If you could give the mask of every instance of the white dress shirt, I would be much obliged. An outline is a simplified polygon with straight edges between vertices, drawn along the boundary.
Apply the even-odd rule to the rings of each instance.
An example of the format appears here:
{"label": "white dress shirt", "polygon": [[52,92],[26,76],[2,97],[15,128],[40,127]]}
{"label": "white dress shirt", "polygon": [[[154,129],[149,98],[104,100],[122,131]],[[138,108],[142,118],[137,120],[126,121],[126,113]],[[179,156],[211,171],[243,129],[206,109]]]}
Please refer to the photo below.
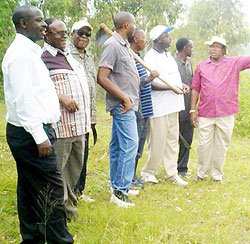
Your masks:
{"label": "white dress shirt", "polygon": [[39,144],[48,139],[47,135],[43,128],[43,124],[54,123],[58,121],[60,117],[59,103],[53,82],[50,78],[49,72],[41,59],[42,50],[40,47],[25,36],[17,33],[15,39],[8,49],[3,59],[2,68],[4,79],[5,100],[7,109],[7,114],[6,118],[7,122],[18,127],[24,127],[24,129],[32,135],[36,143]]}
{"label": "white dress shirt", "polygon": [[[155,50],[152,47],[145,56],[144,60],[149,67],[153,70],[157,70],[160,74],[160,76],[170,84],[177,87],[182,88],[182,82],[181,78],[176,61],[174,59],[171,55],[170,52],[166,52],[160,53]],[[184,110],[185,108],[183,95],[179,95],[170,90],[152,90],[152,99],[154,115],[153,117],[158,117],[166,115]],[[164,84],[162,81],[155,77],[154,82]]]}

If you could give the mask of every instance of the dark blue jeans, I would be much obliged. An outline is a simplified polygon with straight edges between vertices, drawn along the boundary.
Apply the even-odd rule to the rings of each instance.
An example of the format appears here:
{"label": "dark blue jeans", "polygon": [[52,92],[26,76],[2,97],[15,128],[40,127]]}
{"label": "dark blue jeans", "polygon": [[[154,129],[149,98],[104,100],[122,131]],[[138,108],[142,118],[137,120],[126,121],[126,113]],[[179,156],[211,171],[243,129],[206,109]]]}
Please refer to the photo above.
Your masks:
{"label": "dark blue jeans", "polygon": [[138,146],[138,139],[137,126],[135,113],[132,109],[123,114],[120,109],[120,104],[113,109],[111,110],[111,114],[113,118],[112,132],[112,136],[110,144],[110,177],[112,188],[115,190],[121,191],[125,194],[127,194],[131,184],[134,175],[135,165],[135,160],[137,152]]}

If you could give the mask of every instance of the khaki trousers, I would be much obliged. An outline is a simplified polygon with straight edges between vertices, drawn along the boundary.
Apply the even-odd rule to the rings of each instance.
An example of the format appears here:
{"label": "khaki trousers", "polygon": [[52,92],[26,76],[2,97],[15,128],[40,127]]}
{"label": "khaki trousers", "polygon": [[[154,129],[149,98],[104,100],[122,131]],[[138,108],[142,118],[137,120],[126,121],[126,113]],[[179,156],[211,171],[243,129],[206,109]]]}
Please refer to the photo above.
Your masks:
{"label": "khaki trousers", "polygon": [[155,118],[149,118],[148,147],[149,153],[148,160],[146,164],[143,168],[141,174],[144,175],[153,175],[157,174],[159,165],[163,163],[167,178],[170,179],[175,178],[177,174],[177,163],[178,149],[179,129],[178,112]]}
{"label": "khaki trousers", "polygon": [[61,173],[64,187],[64,201],[66,210],[66,214],[69,219],[77,214],[77,209],[75,206],[77,202],[77,199],[74,193],[74,189],[77,183],[80,176],[81,171],[83,167],[84,148],[85,142],[85,135],[80,135],[82,136],[78,136],[67,138],[59,138],[56,143],[55,148],[57,156],[57,163],[58,169]]}
{"label": "khaki trousers", "polygon": [[234,116],[228,116],[212,118],[199,117],[198,134],[199,132],[199,140],[197,148],[198,164],[198,170],[197,175],[202,178],[207,178],[210,174],[212,179],[217,180],[221,180],[223,174],[222,170],[233,130],[234,124]]}

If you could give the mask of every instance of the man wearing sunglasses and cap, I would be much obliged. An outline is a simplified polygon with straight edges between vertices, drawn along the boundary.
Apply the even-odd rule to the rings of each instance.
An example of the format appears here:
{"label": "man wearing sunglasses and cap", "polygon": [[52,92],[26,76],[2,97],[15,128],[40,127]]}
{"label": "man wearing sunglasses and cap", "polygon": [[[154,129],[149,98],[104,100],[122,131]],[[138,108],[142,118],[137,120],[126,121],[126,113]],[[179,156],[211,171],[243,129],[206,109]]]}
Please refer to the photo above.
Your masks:
{"label": "man wearing sunglasses and cap", "polygon": [[[92,28],[88,21],[84,19],[74,23],[72,27],[71,36],[71,42],[69,46],[72,56],[79,62],[83,65],[87,78],[88,85],[89,89],[90,101],[90,107],[91,127],[93,132],[94,140],[95,145],[97,138],[97,134],[95,126],[96,126],[96,87],[97,73],[95,68],[94,59],[93,57],[86,49],[90,42]],[[79,198],[87,202],[91,202],[95,201],[83,193],[85,186],[87,166],[88,155],[89,149],[89,133],[86,134],[85,143],[84,159],[83,168],[80,177],[75,189],[76,194],[81,196]]]}
{"label": "man wearing sunglasses and cap", "polygon": [[[146,182],[159,183],[155,176],[161,163],[163,163],[167,179],[177,185],[186,185],[187,183],[178,176],[177,165],[179,130],[179,124],[178,113],[182,110],[184,110],[184,100],[183,95],[178,95],[157,78],[152,83],[152,98],[154,115],[149,118],[148,144],[149,154],[148,160],[141,173],[142,179]],[[172,56],[167,50],[170,46],[172,40],[169,32],[174,28],[161,25],[159,25],[150,30],[150,37],[153,42],[153,46],[145,56],[144,60],[150,68],[159,72],[163,79],[164,79],[169,83],[180,88],[183,88],[183,92],[188,92],[189,90],[185,84],[182,84],[181,78],[177,64]]]}
{"label": "man wearing sunglasses and cap", "polygon": [[[226,155],[229,145],[234,125],[234,114],[238,113],[239,109],[238,103],[239,83],[239,75],[240,71],[250,68],[250,57],[225,57],[227,45],[225,39],[215,36],[204,44],[208,45],[210,57],[206,60],[199,63],[196,68],[192,81],[192,85],[190,117],[191,122],[194,127],[198,127],[199,139],[197,150],[198,158],[198,170],[197,175],[194,180],[198,181],[199,180],[205,179],[210,175],[212,180],[219,182],[223,184],[222,177],[223,173],[222,170]],[[198,103],[198,116],[196,115],[196,108]],[[198,102],[198,98],[200,98],[199,103]]]}

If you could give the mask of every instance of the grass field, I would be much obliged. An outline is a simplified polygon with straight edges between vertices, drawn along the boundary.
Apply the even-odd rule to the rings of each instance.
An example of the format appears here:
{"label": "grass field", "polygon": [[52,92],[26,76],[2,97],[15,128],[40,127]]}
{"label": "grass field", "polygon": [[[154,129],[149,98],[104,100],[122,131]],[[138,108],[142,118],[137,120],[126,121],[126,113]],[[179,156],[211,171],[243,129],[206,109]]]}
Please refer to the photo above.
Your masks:
{"label": "grass field", "polygon": [[[161,167],[158,174],[159,184],[155,185],[146,185],[145,189],[134,200],[136,207],[129,209],[124,209],[109,203],[110,195],[109,190],[109,169],[108,148],[110,137],[111,121],[109,115],[104,112],[104,104],[98,104],[98,143],[91,149],[89,158],[87,183],[85,193],[96,199],[95,203],[79,202],[79,219],[69,222],[69,228],[75,239],[75,243],[84,244],[159,244],[163,243],[176,244],[186,244],[190,243],[205,244],[215,244],[238,243],[243,244],[250,243],[250,140],[243,138],[238,138],[234,134],[229,150],[224,171],[224,179],[225,185],[209,181],[204,181],[196,183],[190,180],[188,185],[184,187],[174,185],[165,181],[163,168]],[[0,108],[0,238],[1,244],[20,243],[20,238],[16,204],[16,174],[15,165],[5,141],[5,108],[1,103]],[[191,178],[195,177],[196,169],[196,150],[197,138],[195,137],[191,152],[191,156],[189,165]],[[148,152],[145,152],[139,164],[139,172],[146,161]]]}

